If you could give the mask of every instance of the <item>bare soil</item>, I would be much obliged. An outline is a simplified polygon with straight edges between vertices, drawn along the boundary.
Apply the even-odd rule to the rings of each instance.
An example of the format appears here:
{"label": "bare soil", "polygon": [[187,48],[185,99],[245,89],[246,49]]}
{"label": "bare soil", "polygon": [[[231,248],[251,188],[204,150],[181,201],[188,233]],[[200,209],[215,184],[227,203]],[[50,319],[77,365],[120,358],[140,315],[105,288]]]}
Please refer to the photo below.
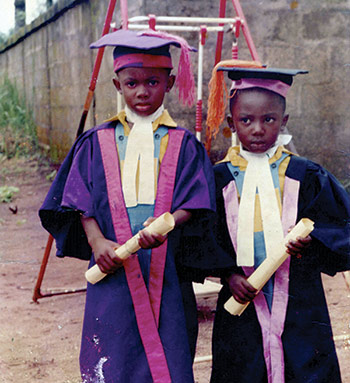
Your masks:
{"label": "bare soil", "polygon": [[[9,383],[29,383],[40,381],[47,383],[80,383],[78,358],[79,354],[81,328],[85,301],[85,293],[76,293],[40,298],[37,304],[32,301],[33,292],[47,241],[49,236],[41,227],[37,212],[51,184],[44,177],[53,170],[35,161],[16,160],[0,160],[0,185],[17,186],[19,191],[11,203],[0,203],[0,366],[0,382]],[[324,281],[338,354],[344,383],[350,382],[350,293],[342,273],[333,278],[325,277]],[[60,260],[55,257],[53,246],[41,289],[42,293],[84,288],[85,284],[84,275],[87,265],[84,261],[69,259]],[[215,306],[215,298],[199,298],[198,303],[198,310],[200,329],[197,351],[197,361],[194,366],[196,383],[209,383],[211,363],[208,357],[211,353],[210,346],[212,324]]]}

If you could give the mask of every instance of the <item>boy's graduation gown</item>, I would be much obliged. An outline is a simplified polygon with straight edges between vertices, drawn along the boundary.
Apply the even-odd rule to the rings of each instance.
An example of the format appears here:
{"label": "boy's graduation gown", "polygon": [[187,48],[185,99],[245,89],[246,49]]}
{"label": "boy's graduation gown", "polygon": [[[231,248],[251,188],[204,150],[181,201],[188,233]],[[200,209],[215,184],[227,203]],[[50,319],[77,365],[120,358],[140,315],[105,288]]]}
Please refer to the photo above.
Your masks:
{"label": "boy's graduation gown", "polygon": [[[189,225],[176,229],[168,235],[163,284],[160,301],[158,330],[172,382],[193,382],[192,365],[187,336],[182,299],[175,264],[175,259],[186,245],[183,234],[190,237],[193,229],[193,235],[199,235],[197,225],[205,224],[215,209],[214,183],[211,165],[202,146],[191,133],[181,128],[168,127],[181,135],[182,139],[177,158],[172,159],[176,169],[172,200],[169,203],[171,213],[181,208],[193,211],[193,217]],[[94,217],[106,238],[118,242],[112,222],[112,217],[99,139],[99,132],[114,132],[116,121],[112,121],[86,132],[76,142],[62,165],[39,213],[44,227],[56,238],[57,255],[62,257],[67,256],[90,259],[90,267],[95,263],[80,221],[80,214]],[[85,315],[82,340],[81,359],[82,376],[86,382],[95,381],[102,373],[106,383],[123,382],[152,382],[148,358],[153,355],[146,355],[135,316],[135,310],[123,267],[114,274],[108,276],[95,285],[88,284]],[[68,207],[61,205],[63,195],[72,201]],[[158,184],[167,173],[162,171],[162,162]],[[123,201],[112,201],[112,205],[123,205]],[[147,271],[142,267],[142,272],[147,280]],[[117,148],[114,141],[113,145],[116,156]],[[138,253],[140,258],[144,250],[141,249]],[[157,199],[162,191],[157,190]]]}
{"label": "boy's graduation gown", "polygon": [[[217,191],[217,209],[216,236],[222,256],[222,265],[217,261],[218,269],[226,267],[226,272],[223,276],[224,288],[220,291],[213,332],[213,367],[211,383],[267,382],[271,383],[292,382],[340,382],[340,375],[328,312],[321,279],[321,271],[330,275],[350,268],[350,207],[349,196],[336,179],[320,166],[308,160],[292,155],[279,146],[273,156],[266,152],[269,168],[262,153],[239,153],[231,147],[228,158],[214,168]],[[218,63],[214,69],[209,85],[207,124],[211,133],[217,133],[225,114],[224,79],[223,70],[232,81],[231,94],[251,89],[258,88],[274,93],[285,99],[294,77],[307,71],[296,69],[269,68],[256,61],[227,60]],[[301,259],[290,257],[278,268],[273,276],[240,316],[232,316],[222,306],[231,296],[225,278],[233,272],[249,276],[265,257],[271,256],[272,243],[288,233],[288,229],[296,224],[302,218],[309,218],[315,222],[315,230],[311,233],[312,241],[310,247],[304,250]],[[247,184],[249,188],[242,199],[242,211],[239,205],[239,197]],[[269,169],[272,179],[258,177],[254,185],[254,174],[266,176]],[[275,223],[264,230],[264,219]],[[272,201],[275,192],[277,205]],[[242,232],[247,238],[242,237],[237,235]],[[242,179],[248,174],[247,183]],[[282,221],[277,220],[279,212]],[[261,165],[261,173],[256,173]],[[231,263],[226,259],[231,255]],[[272,213],[269,217],[267,207]],[[244,164],[242,156],[247,159]]]}
{"label": "boy's graduation gown", "polygon": [[[340,375],[327,306],[321,280],[321,272],[333,276],[338,272],[350,269],[350,209],[349,196],[337,180],[322,167],[306,159],[292,155],[285,176],[300,183],[297,205],[297,221],[306,216],[315,222],[315,228],[311,235],[313,239],[310,247],[306,249],[301,258],[290,257],[288,296],[286,314],[281,338],[284,356],[285,382],[340,382]],[[254,304],[250,304],[241,316],[232,316],[222,306],[232,296],[223,278],[224,286],[219,295],[213,333],[213,371],[211,383],[248,382],[268,382],[261,327]],[[235,178],[225,162],[214,166],[217,189],[217,207],[218,219],[216,223],[217,240],[224,255],[222,265],[227,271],[227,276],[232,272],[243,274],[243,270],[236,263],[235,254],[228,228],[222,190]],[[227,256],[231,256],[231,264],[228,265]],[[272,363],[282,363],[277,360]]]}

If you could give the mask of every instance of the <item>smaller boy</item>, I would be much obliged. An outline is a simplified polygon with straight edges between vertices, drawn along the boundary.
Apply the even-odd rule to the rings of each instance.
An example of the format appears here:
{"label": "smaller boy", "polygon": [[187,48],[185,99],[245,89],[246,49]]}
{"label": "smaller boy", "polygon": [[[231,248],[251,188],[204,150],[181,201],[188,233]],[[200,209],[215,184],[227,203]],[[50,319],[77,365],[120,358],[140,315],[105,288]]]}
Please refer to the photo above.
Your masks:
{"label": "smaller boy", "polygon": [[[209,101],[208,124],[211,129],[219,126],[220,119],[213,120],[213,114],[220,116],[224,111],[223,107],[216,107],[222,93],[223,74],[215,71],[226,71],[232,81],[229,125],[240,141],[239,146],[231,147],[224,160],[214,167],[217,192],[217,236],[218,250],[230,255],[233,259],[222,280],[224,285],[219,295],[213,333],[213,363],[211,383],[316,382],[341,382],[340,374],[325,297],[322,286],[321,272],[332,275],[350,268],[349,218],[350,214],[349,196],[337,180],[319,165],[295,155],[284,148],[291,138],[280,133],[289,118],[285,113],[286,95],[295,75],[303,72],[295,70],[266,69],[257,63],[232,61],[219,63],[213,72]],[[307,238],[289,242],[287,251],[291,255],[277,271],[260,293],[248,283],[247,278],[269,255],[275,244],[282,241],[288,230],[304,217],[309,218],[315,222],[315,229]],[[232,295],[240,303],[252,302],[241,316],[232,316],[222,307]]]}
{"label": "smaller boy", "polygon": [[[90,267],[96,263],[107,276],[95,285],[88,284],[80,357],[80,365],[83,382],[193,383],[192,362],[189,340],[194,354],[195,338],[187,331],[181,288],[192,294],[191,309],[196,310],[193,293],[190,282],[179,284],[175,263],[185,245],[184,235],[190,235],[189,225],[194,228],[215,209],[214,182],[211,165],[203,147],[190,132],[178,126],[163,106],[164,95],[172,89],[175,79],[171,72],[173,66],[169,49],[170,45],[181,48],[177,81],[181,100],[191,103],[194,83],[189,73],[189,47],[184,40],[174,36],[150,31],[142,32],[120,30],[103,37],[90,47],[113,46],[114,71],[116,75],[113,81],[118,91],[122,93],[126,104],[125,109],[109,121],[86,132],[77,140],[64,162],[40,211],[43,226],[55,237],[59,256],[72,256],[90,259]],[[165,211],[173,212],[176,228],[168,236],[152,235],[141,229]],[[115,258],[114,249],[140,231],[141,249],[123,263]]]}

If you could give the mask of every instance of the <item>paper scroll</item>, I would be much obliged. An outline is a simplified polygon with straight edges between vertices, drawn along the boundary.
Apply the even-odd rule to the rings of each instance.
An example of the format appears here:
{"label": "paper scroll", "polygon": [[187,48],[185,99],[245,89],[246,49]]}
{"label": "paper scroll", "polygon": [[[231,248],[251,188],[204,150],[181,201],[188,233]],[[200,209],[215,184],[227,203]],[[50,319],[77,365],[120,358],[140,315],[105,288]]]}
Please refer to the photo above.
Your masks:
{"label": "paper scroll", "polygon": [[[250,276],[247,280],[253,287],[260,291],[275,272],[282,264],[287,259],[289,255],[286,251],[286,244],[291,240],[295,240],[299,237],[305,238],[310,234],[314,227],[314,222],[307,218],[303,218],[298,223],[286,236],[284,240],[280,245],[276,245],[276,250],[273,255],[266,258],[263,262]],[[243,304],[238,303],[232,296],[225,304],[224,307],[230,314],[240,316],[246,308],[250,302]]]}
{"label": "paper scroll", "polygon": [[[158,234],[165,235],[171,231],[175,227],[175,223],[174,218],[171,213],[165,213],[156,219],[148,226],[143,229],[147,231],[151,234]],[[140,246],[138,242],[139,238],[139,232],[131,238],[121,246],[115,250],[116,256],[122,260],[125,260],[140,249]],[[103,273],[98,266],[99,265],[95,265],[85,272],[85,276],[88,282],[94,284],[104,278],[107,274]]]}

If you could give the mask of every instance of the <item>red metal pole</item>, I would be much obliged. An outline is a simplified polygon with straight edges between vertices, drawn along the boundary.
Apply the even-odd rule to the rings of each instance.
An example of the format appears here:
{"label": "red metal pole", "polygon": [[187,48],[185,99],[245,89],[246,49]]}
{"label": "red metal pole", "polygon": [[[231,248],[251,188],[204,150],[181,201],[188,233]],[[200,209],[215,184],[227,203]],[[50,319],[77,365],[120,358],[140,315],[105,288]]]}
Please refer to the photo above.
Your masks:
{"label": "red metal pole", "polygon": [[34,289],[33,298],[32,298],[34,302],[38,302],[36,301],[43,296],[41,293],[40,289],[47,264],[51,249],[53,241],[53,236],[49,235],[41,265],[41,266],[38,277],[37,282]]}
{"label": "red metal pole", "polygon": [[200,30],[200,48],[198,49],[199,53],[201,52],[198,57],[198,92],[196,108],[196,120],[195,131],[200,135],[202,131],[202,112],[203,114],[202,107],[203,102],[202,99],[203,75],[203,52],[206,40],[207,33],[207,29],[205,25],[201,25]]}
{"label": "red metal pole", "polygon": [[[90,84],[83,111],[79,125],[76,137],[79,137],[83,133],[88,112],[90,108],[93,97],[94,92],[96,85],[99,72],[104,52],[104,47],[99,48],[97,54],[90,82]],[[110,0],[101,37],[105,35],[109,32],[114,10],[116,4],[116,0]]]}
{"label": "red metal pole", "polygon": [[[223,42],[223,37],[224,33],[223,31],[219,31],[217,37],[216,51],[215,58],[215,66],[221,59],[222,48]],[[226,0],[220,0],[220,4],[219,15],[220,18],[224,18],[226,13]],[[218,25],[222,26],[225,24],[220,24]]]}
{"label": "red metal pole", "polygon": [[156,16],[154,14],[150,14],[148,15],[149,19],[148,23],[149,25],[149,29],[153,30],[154,32],[156,29]]}
{"label": "red metal pole", "polygon": [[[91,103],[96,85],[104,51],[104,48],[99,48],[97,54],[92,74],[89,88],[79,126],[76,134],[76,138],[80,136],[83,132],[88,112],[90,108]],[[76,292],[86,290],[84,289],[46,294],[41,294],[40,290],[42,282],[48,261],[51,249],[53,242],[53,237],[49,235],[46,246],[35,288],[34,287],[33,301],[36,302],[39,298],[68,293]],[[116,0],[110,0],[106,16],[102,33],[102,36],[109,32],[114,10],[116,5]],[[127,11],[127,1],[122,1],[124,7],[126,4],[126,13]]]}

